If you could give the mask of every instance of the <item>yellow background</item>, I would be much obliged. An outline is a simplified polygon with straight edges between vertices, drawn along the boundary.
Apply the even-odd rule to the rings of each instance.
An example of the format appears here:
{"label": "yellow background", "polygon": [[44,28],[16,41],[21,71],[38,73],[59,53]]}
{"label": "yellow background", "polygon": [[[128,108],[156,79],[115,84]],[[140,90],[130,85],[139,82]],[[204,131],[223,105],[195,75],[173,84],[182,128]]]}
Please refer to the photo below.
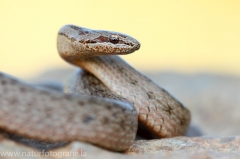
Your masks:
{"label": "yellow background", "polygon": [[187,73],[206,72],[222,73],[240,75],[240,0],[201,0],[197,1],[183,0],[123,0],[119,1],[107,0],[70,0],[66,1],[32,0],[0,0],[0,70],[22,78],[30,77],[38,74],[44,70],[59,67],[70,67],[57,55],[56,44],[56,36],[60,27],[66,24],[74,24],[93,29],[112,30],[128,34],[138,39],[141,43],[141,49],[133,54],[124,57],[128,62],[139,70],[152,71],[175,71]]}

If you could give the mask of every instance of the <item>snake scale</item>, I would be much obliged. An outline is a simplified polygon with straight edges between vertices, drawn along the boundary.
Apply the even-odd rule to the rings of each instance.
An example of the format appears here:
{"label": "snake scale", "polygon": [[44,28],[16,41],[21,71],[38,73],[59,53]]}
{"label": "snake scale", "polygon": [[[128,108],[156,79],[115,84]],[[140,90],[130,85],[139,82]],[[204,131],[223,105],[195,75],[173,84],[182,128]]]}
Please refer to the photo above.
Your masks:
{"label": "snake scale", "polygon": [[64,93],[38,88],[23,82],[11,76],[4,73],[0,73],[0,129],[12,133],[22,136],[38,140],[55,142],[58,141],[73,141],[77,140],[91,143],[115,151],[121,151],[126,149],[133,143],[137,130],[138,120],[160,138],[182,135],[186,132],[190,121],[190,112],[179,102],[163,89],[158,86],[148,78],[141,74],[129,65],[117,55],[128,54],[140,49],[140,43],[129,35],[111,31],[93,30],[73,25],[65,25],[59,30],[57,40],[57,48],[60,56],[66,61],[74,65],[81,67],[82,69],[77,71],[66,90],[69,93]]}

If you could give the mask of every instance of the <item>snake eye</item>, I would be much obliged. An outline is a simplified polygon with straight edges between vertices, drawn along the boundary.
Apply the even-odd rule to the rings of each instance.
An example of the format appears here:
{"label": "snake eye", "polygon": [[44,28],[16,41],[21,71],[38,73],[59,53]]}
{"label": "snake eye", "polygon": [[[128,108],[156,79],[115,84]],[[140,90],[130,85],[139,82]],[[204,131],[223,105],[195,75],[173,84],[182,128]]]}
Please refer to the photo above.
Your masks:
{"label": "snake eye", "polygon": [[119,36],[115,34],[111,35],[110,34],[109,40],[111,43],[115,44],[119,42]]}

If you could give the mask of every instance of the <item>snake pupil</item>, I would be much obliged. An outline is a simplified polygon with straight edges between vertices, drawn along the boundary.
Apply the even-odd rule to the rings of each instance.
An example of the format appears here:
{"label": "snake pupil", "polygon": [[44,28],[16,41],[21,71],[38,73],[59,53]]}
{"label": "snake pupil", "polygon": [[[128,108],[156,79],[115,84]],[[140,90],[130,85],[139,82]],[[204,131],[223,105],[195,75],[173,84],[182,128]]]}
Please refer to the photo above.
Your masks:
{"label": "snake pupil", "polygon": [[109,40],[111,43],[115,44],[119,42],[119,36],[117,35],[110,35]]}

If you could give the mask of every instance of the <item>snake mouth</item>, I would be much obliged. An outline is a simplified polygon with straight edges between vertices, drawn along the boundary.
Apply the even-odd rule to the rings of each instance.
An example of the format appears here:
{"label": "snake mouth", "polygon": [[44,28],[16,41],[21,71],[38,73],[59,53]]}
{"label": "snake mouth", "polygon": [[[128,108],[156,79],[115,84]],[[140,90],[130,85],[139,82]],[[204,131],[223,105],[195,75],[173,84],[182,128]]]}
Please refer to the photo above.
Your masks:
{"label": "snake mouth", "polygon": [[[91,40],[83,41],[78,41],[81,43],[90,44],[103,43],[108,43],[111,41],[104,41],[102,42],[95,39]],[[116,44],[122,44],[130,46],[128,47],[133,47],[134,45],[135,44],[124,42],[125,41],[120,41]]]}
{"label": "snake mouth", "polygon": [[135,51],[139,50],[140,46],[140,44],[137,40],[135,43],[135,41],[131,43],[127,42],[119,42],[115,44],[114,44],[110,42],[101,42],[94,40],[88,40],[84,42],[78,42],[84,46],[86,54],[87,53],[94,53],[98,55],[104,55],[108,54],[117,55],[121,55],[133,53]]}
{"label": "snake mouth", "polygon": [[[79,43],[87,44],[91,44],[89,45],[93,44],[94,45],[98,43],[102,43],[109,44],[107,43],[114,45],[120,44],[125,45],[128,47],[130,47],[134,49],[134,50],[138,50],[140,47],[140,43],[136,40],[134,40],[134,42],[125,41],[124,39],[117,39],[117,41],[112,42],[114,41],[110,41],[112,40],[108,37],[104,36],[99,36],[99,37],[89,40],[91,39],[85,40],[80,40]],[[119,37],[122,37],[120,34]]]}

